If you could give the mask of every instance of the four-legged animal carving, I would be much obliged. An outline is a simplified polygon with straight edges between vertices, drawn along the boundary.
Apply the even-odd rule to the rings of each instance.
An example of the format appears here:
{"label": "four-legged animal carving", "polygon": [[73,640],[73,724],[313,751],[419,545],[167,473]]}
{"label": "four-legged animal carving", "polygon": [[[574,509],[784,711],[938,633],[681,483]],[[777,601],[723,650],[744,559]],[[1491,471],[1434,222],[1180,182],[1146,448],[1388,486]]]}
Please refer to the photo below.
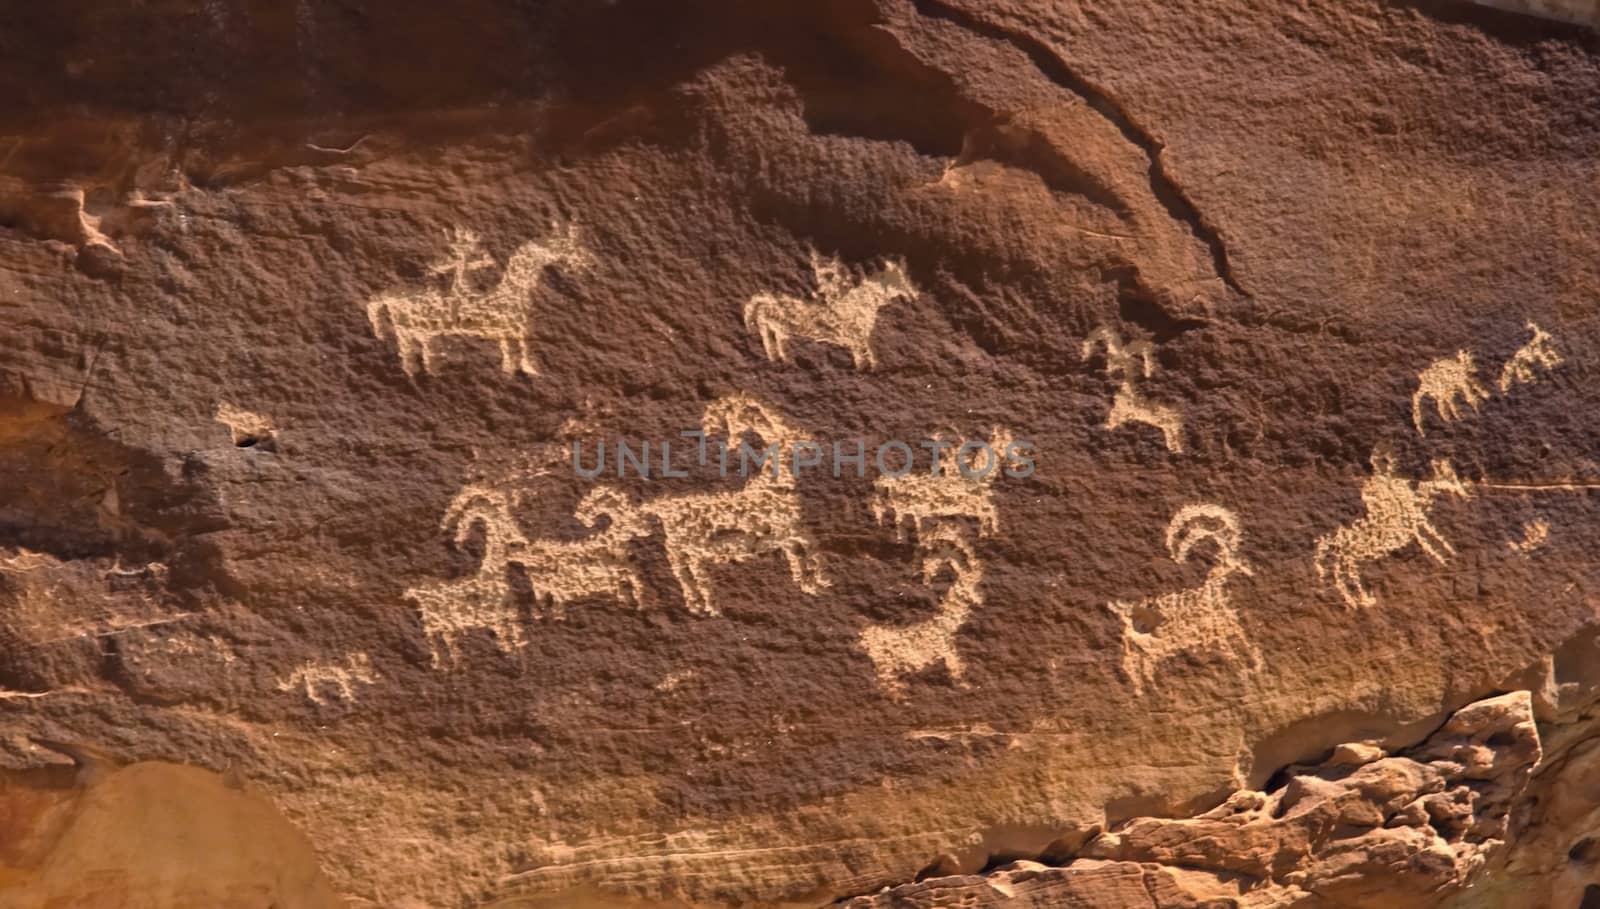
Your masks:
{"label": "four-legged animal carving", "polygon": [[879,271],[850,284],[843,266],[837,259],[824,260],[812,251],[811,264],[819,288],[812,300],[762,293],[752,296],[744,307],[745,326],[758,334],[768,359],[787,360],[787,338],[794,335],[844,347],[851,353],[855,369],[872,369],[877,362],[869,341],[881,309],[900,298],[914,298],[918,293],[899,262],[891,261]]}
{"label": "four-legged animal carving", "polygon": [[1551,344],[1552,337],[1531,320],[1525,326],[1533,333],[1533,337],[1504,364],[1497,384],[1503,394],[1508,392],[1515,383],[1533,383],[1536,379],[1534,367],[1541,366],[1551,370],[1565,361]]}
{"label": "four-legged animal carving", "polygon": [[1350,608],[1373,606],[1376,601],[1363,587],[1360,575],[1361,565],[1384,558],[1415,542],[1436,563],[1443,564],[1455,550],[1431,523],[1430,516],[1433,500],[1443,492],[1466,498],[1470,495],[1448,460],[1433,461],[1434,478],[1416,483],[1395,475],[1392,457],[1381,451],[1373,454],[1374,474],[1365,481],[1360,492],[1367,514],[1350,525],[1340,527],[1317,540],[1314,561],[1319,578],[1331,580]]}
{"label": "four-legged animal carving", "polygon": [[1107,429],[1115,429],[1130,423],[1144,423],[1158,429],[1162,435],[1165,446],[1171,452],[1183,452],[1182,415],[1174,408],[1148,400],[1139,389],[1139,382],[1154,375],[1154,349],[1148,341],[1125,343],[1117,332],[1108,327],[1100,327],[1091,332],[1082,345],[1082,358],[1089,358],[1098,344],[1106,349],[1106,373],[1119,373],[1122,377],[1105,425]]}
{"label": "four-legged animal carving", "polygon": [[995,427],[991,430],[987,456],[975,451],[964,466],[958,462],[959,448],[948,450],[936,473],[911,473],[896,477],[888,476],[877,478],[871,508],[878,523],[893,522],[898,538],[904,539],[908,527],[919,530],[942,518],[963,517],[977,519],[981,535],[989,535],[999,529],[999,512],[992,492],[995,479],[1003,470],[1007,451],[1015,440],[1007,429]]}
{"label": "four-legged animal carving", "polygon": [[[741,489],[729,492],[700,492],[654,498],[640,504],[639,511],[660,521],[670,567],[681,588],[687,609],[705,615],[721,614],[711,594],[708,572],[713,565],[740,563],[770,553],[783,553],[795,582],[804,592],[814,595],[829,584],[820,567],[815,542],[803,526],[802,510],[790,464],[780,454],[774,470],[758,470]],[[777,444],[780,452],[789,450],[795,435],[766,407],[747,395],[736,395],[716,401],[707,409],[702,426],[708,435],[722,430],[734,446],[746,432],[752,432],[769,445]]]}
{"label": "four-legged animal carving", "polygon": [[382,295],[367,303],[367,314],[374,333],[381,336],[385,316],[395,335],[402,366],[408,375],[414,375],[419,365],[425,372],[433,370],[433,342],[442,337],[471,337],[498,343],[502,371],[509,375],[520,371],[533,376],[539,373],[528,349],[529,325],[528,297],[540,284],[545,267],[560,264],[586,268],[593,260],[580,244],[575,227],[553,226],[551,235],[544,240],[525,243],[512,254],[496,287],[479,294],[470,290],[468,274],[493,265],[492,260],[480,253],[479,237],[469,231],[457,231],[452,238],[451,255],[431,269],[436,273],[451,275],[450,286],[443,292],[432,289],[414,293]]}
{"label": "four-legged animal carving", "polygon": [[417,604],[435,667],[441,664],[441,655],[453,658],[455,638],[473,629],[491,629],[498,647],[507,651],[523,646],[526,642],[519,623],[507,571],[515,553],[520,553],[529,543],[512,515],[510,496],[502,490],[467,485],[451,502],[441,523],[441,529],[451,533],[457,545],[466,542],[477,525],[484,527],[484,553],[477,571],[463,578],[429,582],[406,592],[406,597]]}
{"label": "four-legged animal carving", "polygon": [[1476,379],[1476,368],[1472,355],[1463,349],[1453,357],[1441,358],[1430,365],[1419,374],[1419,386],[1412,398],[1412,412],[1414,425],[1420,435],[1425,435],[1422,420],[1423,401],[1431,398],[1440,419],[1447,423],[1459,418],[1459,409],[1455,400],[1459,398],[1476,411],[1479,403],[1488,398],[1488,392]]}
{"label": "four-legged animal carving", "polygon": [[1261,666],[1259,650],[1245,635],[1227,592],[1228,579],[1235,573],[1250,576],[1254,572],[1239,556],[1241,534],[1237,518],[1231,511],[1213,504],[1183,506],[1171,519],[1166,536],[1167,549],[1176,563],[1187,561],[1197,544],[1209,540],[1216,546],[1215,560],[1202,585],[1136,602],[1113,601],[1107,605],[1123,622],[1122,665],[1138,695],[1154,680],[1159,663],[1179,652],[1210,646],[1248,662],[1253,670]]}

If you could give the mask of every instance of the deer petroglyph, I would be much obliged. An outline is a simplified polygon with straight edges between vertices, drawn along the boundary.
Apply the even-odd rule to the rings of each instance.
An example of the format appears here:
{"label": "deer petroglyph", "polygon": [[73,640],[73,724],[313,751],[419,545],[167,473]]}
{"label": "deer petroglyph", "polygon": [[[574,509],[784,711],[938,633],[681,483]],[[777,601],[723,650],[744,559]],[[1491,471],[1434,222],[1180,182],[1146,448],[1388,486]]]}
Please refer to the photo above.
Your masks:
{"label": "deer petroglyph", "polygon": [[1177,510],[1166,531],[1166,545],[1173,560],[1180,564],[1189,559],[1198,544],[1208,541],[1215,547],[1214,563],[1201,585],[1135,602],[1112,601],[1107,606],[1123,623],[1122,666],[1138,695],[1152,682],[1161,662],[1183,651],[1211,647],[1247,662],[1252,670],[1261,668],[1260,650],[1246,637],[1227,591],[1228,580],[1233,574],[1252,575],[1253,571],[1239,555],[1242,537],[1237,517],[1229,510],[1213,504],[1194,504]]}
{"label": "deer petroglyph", "polygon": [[1100,327],[1091,332],[1083,343],[1081,354],[1084,359],[1090,358],[1098,344],[1106,350],[1106,374],[1120,374],[1122,382],[1116,391],[1105,427],[1113,430],[1130,423],[1143,423],[1160,430],[1166,448],[1172,452],[1183,452],[1182,417],[1177,409],[1148,400],[1139,389],[1140,382],[1153,376],[1155,371],[1154,350],[1150,342],[1142,340],[1126,343],[1116,331],[1108,327]]}
{"label": "deer petroglyph", "polygon": [[1380,450],[1372,456],[1373,474],[1363,483],[1360,494],[1366,514],[1351,524],[1339,527],[1317,540],[1314,561],[1319,578],[1332,582],[1350,608],[1369,607],[1377,602],[1362,586],[1360,570],[1365,563],[1380,560],[1414,543],[1439,565],[1456,551],[1431,523],[1430,513],[1434,499],[1443,492],[1465,498],[1471,496],[1448,460],[1433,461],[1433,478],[1414,482],[1395,475],[1392,457]]}
{"label": "deer petroglyph", "polygon": [[561,264],[582,268],[593,264],[592,258],[580,242],[577,229],[570,225],[553,225],[550,234],[542,240],[526,242],[509,256],[498,284],[484,293],[472,290],[471,273],[495,266],[494,260],[482,252],[479,236],[461,228],[451,234],[450,254],[430,268],[434,274],[448,276],[446,290],[429,289],[410,293],[381,295],[370,300],[365,308],[374,333],[381,338],[385,320],[393,329],[403,370],[413,376],[419,366],[424,372],[432,372],[434,342],[445,337],[467,337],[496,342],[504,374],[539,374],[528,348],[530,332],[529,297],[540,284],[546,267]]}
{"label": "deer petroglyph", "polygon": [[899,262],[890,261],[883,268],[852,283],[843,264],[836,258],[821,259],[813,250],[810,263],[819,289],[810,300],[759,292],[747,301],[743,315],[746,328],[758,334],[768,359],[788,360],[788,337],[797,336],[843,347],[850,352],[856,369],[873,369],[878,362],[869,342],[881,309],[897,300],[915,298],[918,293]]}

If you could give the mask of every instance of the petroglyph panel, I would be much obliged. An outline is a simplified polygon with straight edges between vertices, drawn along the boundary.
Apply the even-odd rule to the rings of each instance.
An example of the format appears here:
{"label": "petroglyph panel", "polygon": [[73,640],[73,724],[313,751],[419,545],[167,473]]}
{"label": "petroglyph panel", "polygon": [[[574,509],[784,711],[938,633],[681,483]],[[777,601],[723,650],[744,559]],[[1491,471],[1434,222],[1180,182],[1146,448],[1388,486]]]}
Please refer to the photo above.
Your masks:
{"label": "petroglyph panel", "polygon": [[1129,424],[1142,423],[1158,430],[1167,449],[1173,453],[1183,452],[1182,416],[1178,409],[1146,399],[1141,389],[1143,380],[1153,377],[1156,371],[1153,346],[1147,341],[1125,342],[1117,331],[1109,327],[1094,329],[1083,343],[1080,355],[1086,360],[1092,356],[1097,346],[1105,349],[1107,374],[1121,376],[1105,426],[1110,431]]}
{"label": "petroglyph panel", "polygon": [[508,259],[497,284],[485,292],[474,291],[472,274],[496,265],[483,250],[478,234],[458,227],[449,236],[449,253],[429,267],[430,272],[444,279],[444,288],[382,295],[369,300],[365,308],[374,334],[381,338],[386,329],[394,335],[403,370],[409,375],[433,370],[436,342],[455,337],[493,341],[499,348],[501,370],[506,374],[540,374],[529,348],[531,295],[540,285],[546,268],[555,266],[582,269],[593,265],[593,258],[581,242],[578,229],[573,225],[553,224],[546,238],[522,244]]}
{"label": "petroglyph panel", "polygon": [[1199,586],[1133,602],[1113,601],[1107,606],[1123,623],[1121,666],[1138,694],[1142,695],[1156,678],[1161,662],[1179,653],[1201,648],[1219,650],[1253,671],[1261,667],[1260,649],[1246,637],[1228,593],[1229,578],[1235,574],[1250,576],[1254,571],[1241,556],[1242,535],[1238,518],[1232,511],[1214,504],[1190,504],[1176,511],[1166,530],[1166,547],[1173,561],[1181,564],[1195,554],[1196,547],[1208,542],[1213,550],[1211,570]]}
{"label": "petroglyph panel", "polygon": [[817,290],[807,299],[764,293],[753,295],[744,306],[743,317],[746,328],[757,335],[769,360],[787,361],[789,338],[795,336],[846,348],[850,353],[857,370],[870,370],[878,364],[870,340],[881,310],[896,301],[915,298],[919,292],[906,275],[902,262],[890,261],[877,271],[852,281],[844,264],[836,258],[822,258],[813,250],[809,258]]}
{"label": "petroglyph panel", "polygon": [[1443,493],[1465,498],[1471,495],[1448,460],[1434,461],[1432,479],[1413,482],[1395,474],[1392,455],[1379,449],[1372,456],[1373,473],[1362,485],[1360,494],[1365,511],[1364,516],[1317,539],[1314,562],[1318,577],[1332,584],[1349,608],[1371,607],[1377,600],[1363,588],[1361,566],[1385,558],[1415,543],[1436,563],[1443,565],[1456,551],[1431,522],[1430,513],[1435,499]]}

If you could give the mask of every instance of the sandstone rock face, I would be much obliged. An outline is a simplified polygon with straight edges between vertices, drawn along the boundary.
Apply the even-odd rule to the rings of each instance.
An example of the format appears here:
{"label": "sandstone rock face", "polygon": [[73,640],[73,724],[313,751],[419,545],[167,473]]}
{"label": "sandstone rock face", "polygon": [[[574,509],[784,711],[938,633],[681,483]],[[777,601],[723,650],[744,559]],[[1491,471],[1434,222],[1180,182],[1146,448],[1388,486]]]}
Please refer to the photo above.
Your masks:
{"label": "sandstone rock face", "polygon": [[[0,301],[8,341],[0,347],[0,763],[21,775],[58,760],[32,739],[90,744],[131,763],[139,792],[182,791],[199,766],[239,779],[307,835],[333,892],[353,906],[1340,906],[1585,907],[1600,903],[1600,583],[1592,554],[1600,543],[1600,204],[1600,47],[1580,5],[1312,0],[1308,3],[901,0],[751,2],[164,2],[114,7],[36,4],[0,34]],[[43,801],[20,783],[0,791],[0,861],[0,903],[83,905],[70,871],[119,868],[127,892],[181,884],[124,869],[196,867],[183,852],[119,852],[124,829],[91,781]],[[289,906],[330,899],[310,872],[267,882],[241,857],[195,874]],[[208,839],[245,824],[288,843],[252,806],[163,819]],[[183,881],[199,904],[232,898]]]}

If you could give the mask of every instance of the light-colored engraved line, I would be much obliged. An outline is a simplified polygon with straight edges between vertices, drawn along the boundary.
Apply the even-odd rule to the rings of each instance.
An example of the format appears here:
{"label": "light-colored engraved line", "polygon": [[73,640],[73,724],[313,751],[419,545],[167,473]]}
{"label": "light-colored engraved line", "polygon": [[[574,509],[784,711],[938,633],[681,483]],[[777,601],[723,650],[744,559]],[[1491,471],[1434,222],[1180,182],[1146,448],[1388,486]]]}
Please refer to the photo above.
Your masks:
{"label": "light-colored engraved line", "polygon": [[1453,357],[1442,358],[1432,363],[1418,375],[1419,387],[1412,397],[1412,413],[1414,426],[1420,435],[1425,435],[1423,424],[1423,401],[1431,400],[1440,419],[1448,424],[1459,418],[1460,411],[1456,401],[1459,397],[1475,412],[1480,402],[1488,398],[1489,393],[1476,379],[1476,367],[1472,355],[1463,349]]}
{"label": "light-colored engraved line", "polygon": [[870,370],[878,364],[870,342],[881,309],[901,299],[913,299],[919,294],[899,261],[890,261],[876,272],[851,282],[842,261],[831,257],[824,260],[813,250],[809,259],[819,289],[808,300],[760,292],[745,303],[743,317],[746,328],[759,336],[765,355],[772,361],[788,360],[788,338],[797,336],[846,348],[851,354],[855,369]]}
{"label": "light-colored engraved line", "polygon": [[1600,489],[1600,483],[1543,483],[1525,484],[1491,483],[1478,482],[1473,484],[1475,488],[1503,490],[1536,491],[1578,491]]}
{"label": "light-colored engraved line", "polygon": [[1377,602],[1362,586],[1360,570],[1364,563],[1380,560],[1414,543],[1437,564],[1443,565],[1456,551],[1432,524],[1430,516],[1433,500],[1443,492],[1466,498],[1472,494],[1446,459],[1433,461],[1433,479],[1413,482],[1395,475],[1392,455],[1381,449],[1372,454],[1373,475],[1365,479],[1360,492],[1366,515],[1317,539],[1314,562],[1319,579],[1332,582],[1349,608],[1370,607]]}
{"label": "light-colored engraved line", "polygon": [[1125,342],[1115,330],[1104,326],[1093,330],[1082,344],[1081,357],[1088,359],[1098,344],[1106,350],[1106,374],[1120,374],[1121,380],[1105,425],[1110,431],[1131,423],[1143,423],[1158,429],[1168,450],[1175,453],[1183,452],[1182,415],[1177,409],[1148,400],[1140,389],[1141,382],[1155,374],[1154,349],[1148,341]]}
{"label": "light-colored engraved line", "polygon": [[339,699],[348,702],[355,701],[354,685],[359,684],[374,685],[378,678],[366,653],[356,652],[345,656],[343,663],[322,663],[308,662],[294,670],[287,678],[278,681],[277,690],[285,692],[300,690],[307,699],[318,705],[325,704],[324,690],[330,686],[337,691]]}
{"label": "light-colored engraved line", "polygon": [[1262,666],[1260,651],[1246,636],[1226,589],[1232,574],[1253,575],[1253,570],[1239,555],[1243,537],[1236,514],[1220,505],[1192,503],[1176,511],[1166,531],[1166,543],[1171,559],[1180,564],[1191,558],[1198,544],[1209,542],[1215,549],[1214,563],[1201,585],[1135,602],[1112,601],[1107,607],[1121,619],[1123,626],[1122,667],[1140,696],[1155,679],[1160,663],[1181,652],[1209,646],[1247,663],[1253,672]]}
{"label": "light-colored engraved line", "polygon": [[450,234],[449,255],[429,268],[433,274],[449,276],[449,286],[443,292],[433,289],[410,293],[381,295],[368,301],[366,310],[374,335],[382,337],[386,321],[395,336],[402,367],[408,375],[414,375],[419,367],[425,372],[433,371],[433,343],[443,337],[469,337],[496,342],[500,351],[501,369],[506,374],[539,375],[528,346],[530,334],[529,297],[541,282],[545,268],[557,265],[586,269],[594,260],[580,242],[577,227],[554,223],[545,239],[525,243],[508,258],[497,286],[483,293],[472,291],[470,275],[495,264],[483,251],[477,234],[461,228]]}

